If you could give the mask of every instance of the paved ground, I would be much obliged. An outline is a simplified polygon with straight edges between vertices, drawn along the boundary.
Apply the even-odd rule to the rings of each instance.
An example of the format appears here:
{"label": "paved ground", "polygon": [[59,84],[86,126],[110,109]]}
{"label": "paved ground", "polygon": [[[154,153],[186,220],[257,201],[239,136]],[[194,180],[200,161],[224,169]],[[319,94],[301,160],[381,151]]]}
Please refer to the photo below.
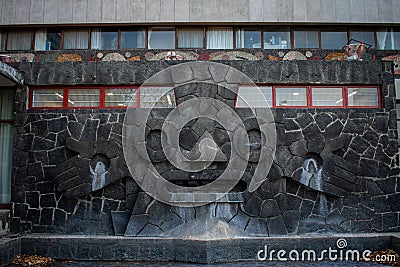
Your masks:
{"label": "paved ground", "polygon": [[[222,267],[263,267],[267,266],[276,267],[320,267],[324,266],[331,267],[382,267],[385,266],[377,263],[357,262],[289,262],[262,262],[264,263],[256,262],[230,263],[213,265],[194,264],[178,263],[154,263],[132,262],[99,262],[93,261],[89,262],[61,262],[46,266],[59,267],[106,267],[133,266],[156,267],[162,266],[171,267],[175,266],[180,267],[199,267],[203,266]],[[14,265],[12,264],[7,267],[16,267],[22,265]]]}

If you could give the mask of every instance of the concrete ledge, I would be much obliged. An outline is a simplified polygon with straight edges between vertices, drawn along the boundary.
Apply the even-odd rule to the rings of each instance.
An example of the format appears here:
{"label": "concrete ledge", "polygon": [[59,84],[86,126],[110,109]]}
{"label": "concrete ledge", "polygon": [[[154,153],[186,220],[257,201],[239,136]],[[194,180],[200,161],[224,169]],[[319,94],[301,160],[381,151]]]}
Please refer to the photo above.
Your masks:
{"label": "concrete ledge", "polygon": [[19,254],[21,254],[21,242],[20,238],[8,238],[2,237],[4,238],[0,238],[0,266],[5,266],[11,262],[13,258],[14,258]]}
{"label": "concrete ledge", "polygon": [[[257,261],[257,252],[268,246],[268,252],[284,249],[288,253],[294,249],[300,252],[304,250],[314,250],[318,258],[323,250],[333,249],[338,251],[338,256],[341,250],[358,250],[361,255],[364,250],[376,251],[390,248],[399,249],[400,239],[397,234],[352,234],[348,235],[295,236],[275,237],[249,237],[219,240],[196,240],[165,238],[137,238],[109,236],[45,235],[30,235],[11,240],[8,246],[3,244],[4,250],[0,248],[0,253],[3,265],[12,259],[18,253],[47,256],[57,259],[68,259],[80,261],[100,260],[107,261],[119,261],[174,262],[218,263],[242,261]],[[348,245],[339,250],[337,245],[338,239],[345,239]]]}

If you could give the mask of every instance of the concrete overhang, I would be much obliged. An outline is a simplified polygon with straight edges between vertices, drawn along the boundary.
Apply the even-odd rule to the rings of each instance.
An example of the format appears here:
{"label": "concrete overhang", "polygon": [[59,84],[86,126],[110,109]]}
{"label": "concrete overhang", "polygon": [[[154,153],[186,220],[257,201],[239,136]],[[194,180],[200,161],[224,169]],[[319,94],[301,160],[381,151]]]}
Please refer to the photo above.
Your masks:
{"label": "concrete overhang", "polygon": [[24,84],[23,83],[23,76],[19,71],[8,65],[2,62],[0,62],[0,87],[11,87]]}

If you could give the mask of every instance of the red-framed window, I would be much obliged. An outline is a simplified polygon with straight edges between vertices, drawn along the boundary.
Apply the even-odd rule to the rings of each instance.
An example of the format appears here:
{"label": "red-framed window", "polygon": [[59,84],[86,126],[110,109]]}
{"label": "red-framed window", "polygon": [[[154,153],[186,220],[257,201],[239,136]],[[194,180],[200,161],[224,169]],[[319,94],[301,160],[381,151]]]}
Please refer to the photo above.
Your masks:
{"label": "red-framed window", "polygon": [[118,108],[135,107],[139,107],[140,100],[139,87],[137,86],[114,86],[110,87],[108,86],[88,87],[84,86],[78,87],[49,87],[31,88],[29,106],[30,109],[85,109],[108,108]]}
{"label": "red-framed window", "polygon": [[287,86],[259,85],[256,87],[253,85],[240,85],[238,89],[235,105],[238,108],[250,106],[255,108],[265,106],[266,99],[270,107],[277,108],[381,108],[381,103],[380,90],[378,86],[345,86],[337,85],[321,86],[305,85]]}

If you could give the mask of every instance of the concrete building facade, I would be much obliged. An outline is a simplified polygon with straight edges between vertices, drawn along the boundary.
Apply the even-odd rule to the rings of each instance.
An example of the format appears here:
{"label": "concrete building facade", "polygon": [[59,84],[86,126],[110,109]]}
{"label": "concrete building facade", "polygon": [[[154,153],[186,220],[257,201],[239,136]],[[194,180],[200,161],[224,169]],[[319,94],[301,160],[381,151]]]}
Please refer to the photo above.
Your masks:
{"label": "concrete building facade", "polygon": [[[330,0],[283,1],[267,0],[232,1],[180,0],[48,0],[12,1],[0,0],[0,75],[1,177],[0,208],[11,211],[9,219],[0,219],[15,233],[76,234],[136,237],[189,237],[193,235],[217,234],[222,223],[232,236],[265,237],[316,234],[398,232],[400,228],[399,147],[396,91],[400,78],[400,7],[395,0],[368,0],[354,1]],[[185,124],[179,136],[180,151],[191,154],[206,135],[211,136],[222,155],[202,171],[190,172],[177,168],[166,156],[162,143],[163,125],[170,120],[168,115],[187,101],[205,97],[225,103],[240,119],[247,134],[249,153],[246,165],[233,189],[213,203],[200,207],[195,200],[187,207],[164,203],[147,192],[133,173],[137,162],[128,161],[124,145],[124,131],[130,109],[145,108],[157,103],[146,123],[146,152],[155,170],[171,184],[188,187],[200,187],[216,181],[232,160],[233,132],[214,120],[205,118],[194,118]],[[273,160],[263,175],[262,183],[255,191],[249,189],[259,164],[265,142],[262,130],[268,120],[258,121],[250,108],[259,108],[257,91],[268,101],[276,135]],[[39,243],[26,253],[42,252],[57,258],[65,256],[61,242],[55,251]],[[160,71],[164,74],[165,83],[140,87]],[[68,252],[74,257],[84,257],[76,250]],[[154,100],[157,94],[164,94],[160,100]],[[248,79],[241,78],[236,72],[244,74]],[[148,175],[144,170],[141,182]]]}

